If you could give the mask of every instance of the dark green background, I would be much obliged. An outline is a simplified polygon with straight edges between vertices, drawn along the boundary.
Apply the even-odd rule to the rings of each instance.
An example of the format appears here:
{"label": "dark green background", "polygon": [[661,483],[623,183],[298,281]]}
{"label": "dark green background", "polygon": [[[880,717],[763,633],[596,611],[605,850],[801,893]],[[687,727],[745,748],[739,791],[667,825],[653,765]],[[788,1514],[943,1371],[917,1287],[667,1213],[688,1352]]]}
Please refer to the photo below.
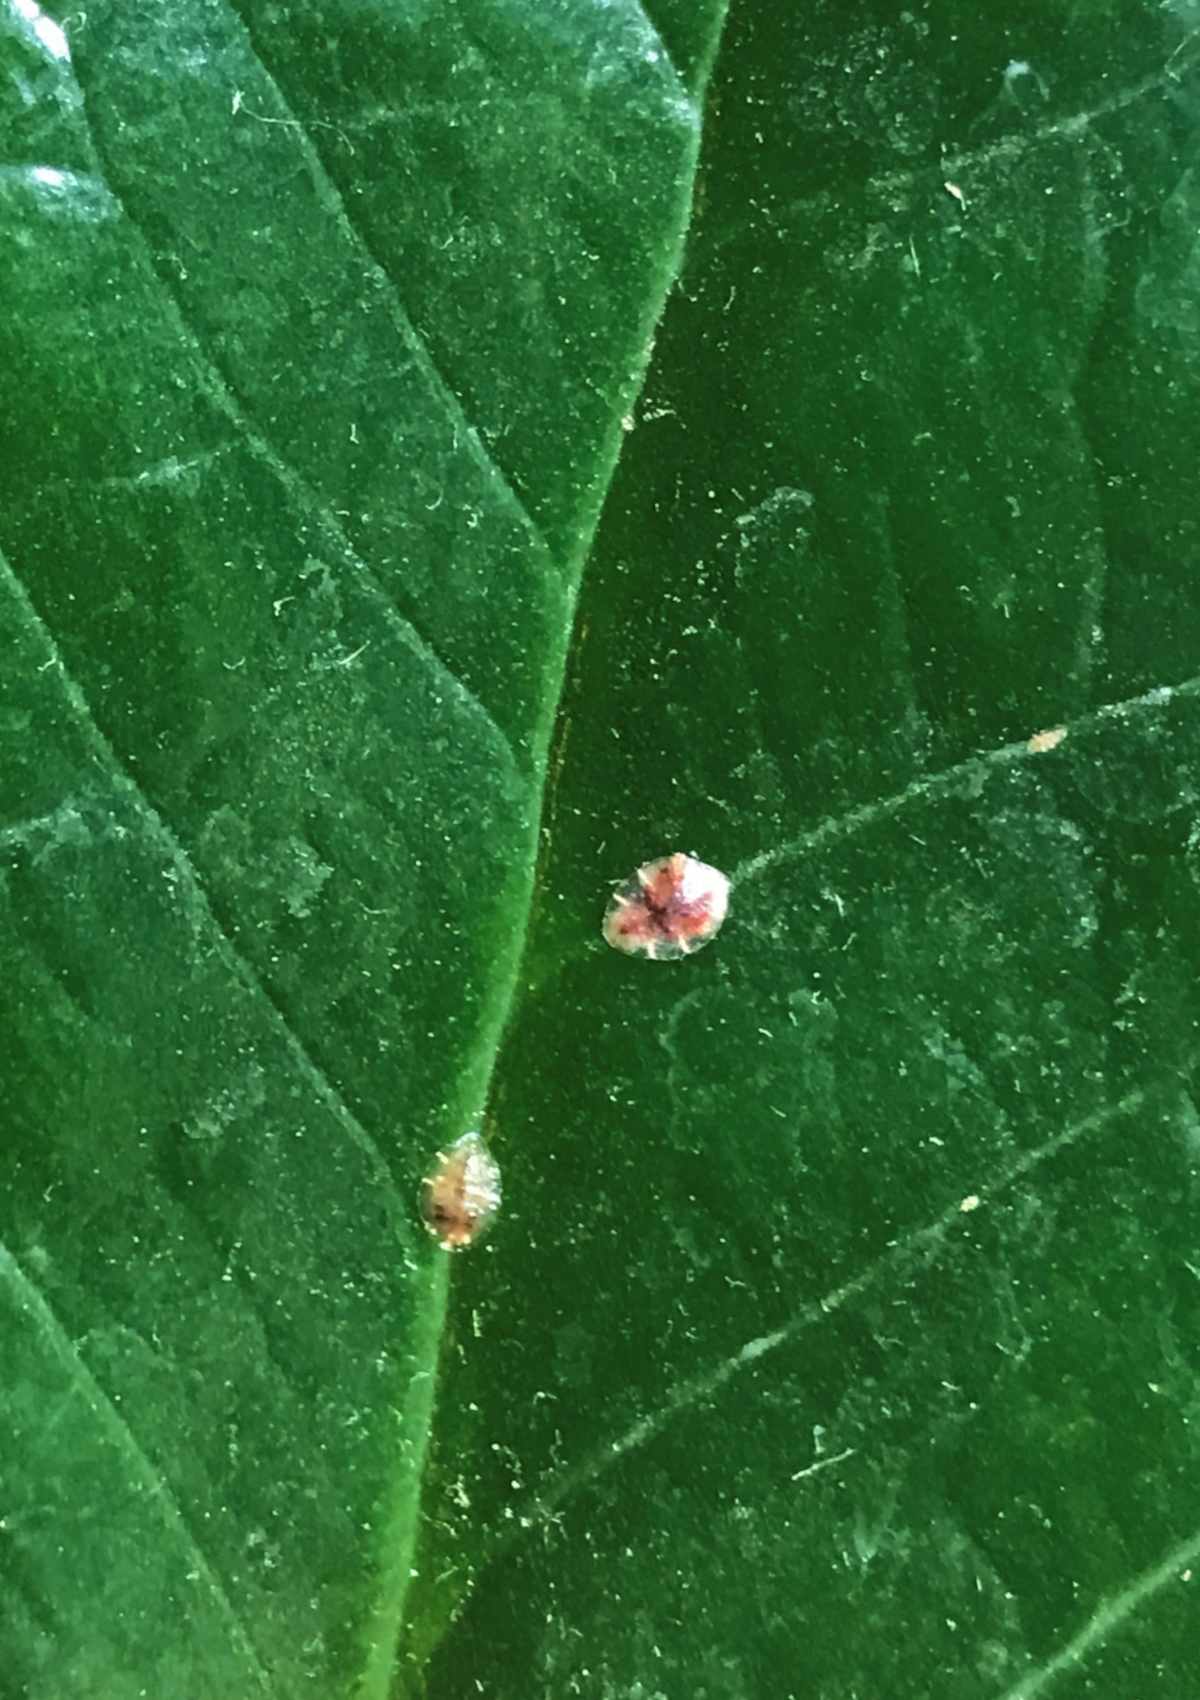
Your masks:
{"label": "dark green background", "polygon": [[[37,1700],[333,1695],[639,1700],[1031,1700],[1038,1694],[1192,1700],[1200,1558],[1196,1041],[1200,761],[1197,7],[1192,4],[598,6],[581,0],[272,6],[166,2],[66,18],[69,60],[27,6],[3,22],[0,368],[0,965],[8,1172],[0,1234],[0,1695]],[[598,941],[605,892],[644,858],[683,847],[734,876],[732,919],[703,956],[662,967],[619,958]],[[490,1240],[449,1269],[415,1222],[414,1190],[435,1149],[483,1113],[505,1176],[506,1209]]]}

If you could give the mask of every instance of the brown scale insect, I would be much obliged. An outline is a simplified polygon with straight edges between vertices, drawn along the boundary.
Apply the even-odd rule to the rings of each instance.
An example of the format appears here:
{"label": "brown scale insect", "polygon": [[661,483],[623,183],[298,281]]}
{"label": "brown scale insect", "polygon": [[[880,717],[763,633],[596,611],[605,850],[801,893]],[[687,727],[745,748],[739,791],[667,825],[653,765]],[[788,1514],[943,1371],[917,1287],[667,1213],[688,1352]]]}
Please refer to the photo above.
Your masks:
{"label": "brown scale insect", "polygon": [[721,871],[686,854],[678,852],[643,864],[614,894],[604,918],[602,933],[607,943],[623,953],[660,961],[680,960],[708,943],[722,926],[728,910],[730,880]]}
{"label": "brown scale insect", "polygon": [[429,1230],[447,1251],[457,1251],[469,1247],[484,1233],[494,1219],[501,1204],[501,1180],[499,1167],[479,1132],[468,1131],[446,1150],[439,1152],[435,1167],[422,1183],[422,1216]]}

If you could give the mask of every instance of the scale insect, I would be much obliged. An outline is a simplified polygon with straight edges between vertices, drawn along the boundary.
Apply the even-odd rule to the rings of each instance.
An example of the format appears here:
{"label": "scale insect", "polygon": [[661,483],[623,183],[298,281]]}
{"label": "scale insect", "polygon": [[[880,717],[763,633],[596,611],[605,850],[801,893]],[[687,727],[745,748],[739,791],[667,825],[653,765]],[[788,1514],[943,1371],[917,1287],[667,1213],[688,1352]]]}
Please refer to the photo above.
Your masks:
{"label": "scale insect", "polygon": [[681,960],[712,940],[722,925],[728,910],[730,881],[720,870],[679,851],[644,863],[614,894],[603,919],[603,935],[608,944],[619,951],[657,961]]}
{"label": "scale insect", "polygon": [[422,1188],[422,1217],[427,1227],[446,1251],[457,1251],[469,1247],[487,1230],[499,1210],[501,1199],[501,1179],[499,1167],[479,1132],[471,1131],[461,1136],[451,1147],[438,1153],[435,1167],[425,1178]]}

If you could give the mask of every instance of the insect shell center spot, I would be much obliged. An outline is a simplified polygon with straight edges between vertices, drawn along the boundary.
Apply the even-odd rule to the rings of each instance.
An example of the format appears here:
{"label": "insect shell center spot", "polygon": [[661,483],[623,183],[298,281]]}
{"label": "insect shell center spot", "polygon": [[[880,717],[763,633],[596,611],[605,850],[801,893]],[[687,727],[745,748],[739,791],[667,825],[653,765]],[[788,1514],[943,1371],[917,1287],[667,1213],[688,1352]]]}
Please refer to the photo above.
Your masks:
{"label": "insect shell center spot", "polygon": [[607,944],[621,952],[655,961],[678,960],[690,955],[711,941],[720,929],[728,913],[730,881],[719,869],[678,851],[644,863],[615,891],[604,916],[602,931]]}

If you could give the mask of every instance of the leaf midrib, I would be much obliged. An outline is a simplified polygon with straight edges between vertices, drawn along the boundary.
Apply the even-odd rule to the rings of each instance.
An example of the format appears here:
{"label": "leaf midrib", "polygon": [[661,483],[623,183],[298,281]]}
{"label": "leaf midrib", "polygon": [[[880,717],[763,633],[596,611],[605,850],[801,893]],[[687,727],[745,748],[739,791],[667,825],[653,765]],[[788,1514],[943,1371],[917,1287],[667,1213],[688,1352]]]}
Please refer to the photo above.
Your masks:
{"label": "leaf midrib", "polygon": [[[494,978],[495,995],[487,1000],[492,1019],[486,1022],[463,1075],[470,1079],[482,1073],[485,1084],[479,1101],[485,1111],[491,1104],[507,1036],[516,1019],[523,966],[529,948],[541,872],[552,850],[551,833],[542,824],[550,819],[561,768],[553,753],[565,730],[562,709],[586,563],[617,468],[626,434],[623,424],[645,384],[656,333],[671,288],[680,275],[689,237],[702,140],[705,103],[729,10],[729,0],[719,0],[707,52],[697,66],[687,170],[678,177],[674,242],[667,245],[634,342],[639,354],[614,407],[607,434],[599,446],[595,474],[583,493],[576,547],[566,560],[566,598],[560,643],[545,671],[555,688],[544,693],[544,707],[531,741],[536,790],[531,810],[526,882],[519,926],[513,930],[513,944]],[[396,1562],[391,1568],[398,1591],[391,1610],[382,1598],[374,1622],[392,1621],[392,1636],[371,1635],[369,1660],[359,1692],[360,1700],[388,1700],[407,1623],[407,1600],[420,1541],[421,1511],[428,1485],[426,1478],[449,1301],[449,1259],[436,1260],[429,1290],[428,1315],[437,1325],[421,1332],[431,1351],[427,1397],[419,1401],[427,1424],[414,1491],[403,1496],[405,1508],[413,1513],[410,1527],[397,1530]],[[634,1],[652,30],[659,36],[639,0]]]}
{"label": "leaf midrib", "polygon": [[[701,142],[703,106],[727,11],[727,0],[715,11],[708,53],[697,67],[684,162],[676,180],[672,225],[646,292],[644,311],[629,340],[633,353],[579,500],[575,545],[561,565],[566,587],[563,617],[544,667],[546,688],[524,761],[492,714],[380,585],[324,500],[260,431],[161,267],[142,223],[122,195],[89,111],[85,80],[75,66],[84,118],[102,177],[143,253],[211,402],[297,508],[372,586],[405,645],[439,673],[465,713],[483,718],[503,760],[523,771],[530,789],[522,883],[513,893],[513,924],[505,932],[509,947],[496,959],[476,1038],[448,1095],[448,1121],[464,1123],[486,1106],[517,1004],[542,859],[550,846],[543,832],[558,775],[552,752],[571,652],[583,572],[624,442],[623,421],[643,388],[658,322],[681,265],[689,231]],[[450,1260],[434,1253],[426,1265],[424,1292],[409,1318],[415,1367],[397,1423],[401,1467],[396,1470],[394,1500],[382,1510],[377,1539],[381,1562],[376,1602],[366,1613],[364,1658],[358,1692],[362,1700],[385,1700],[392,1686],[417,1549],[449,1300]],[[404,1208],[379,1148],[307,1048],[304,1039],[228,934],[180,834],[139,786],[62,659],[56,636],[7,561],[1,563],[54,654],[62,686],[78,720],[112,778],[147,820],[207,916],[234,973],[267,1005],[300,1066],[357,1144],[366,1148],[394,1207]],[[554,564],[545,536],[434,363],[425,339],[403,306],[387,270],[370,254],[386,280],[405,333],[446,407],[499,480],[534,548]],[[295,120],[311,163],[359,244],[365,240],[351,220],[306,125]],[[229,3],[285,110],[291,111],[237,7]],[[247,1652],[258,1660],[247,1632]]]}

